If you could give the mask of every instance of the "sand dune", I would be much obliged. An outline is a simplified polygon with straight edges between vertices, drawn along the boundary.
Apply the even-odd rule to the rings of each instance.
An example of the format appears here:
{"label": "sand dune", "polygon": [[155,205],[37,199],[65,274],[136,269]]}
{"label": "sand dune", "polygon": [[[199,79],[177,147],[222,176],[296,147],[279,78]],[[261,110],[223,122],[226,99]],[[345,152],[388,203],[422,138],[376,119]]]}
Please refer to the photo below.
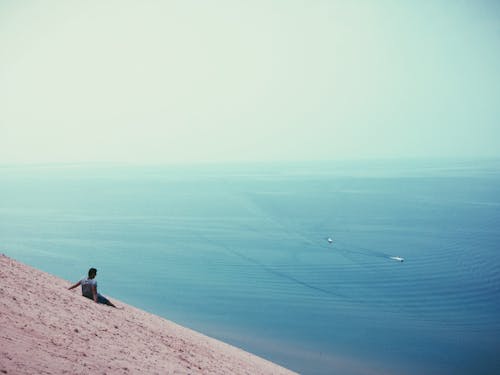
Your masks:
{"label": "sand dune", "polygon": [[0,254],[0,374],[197,374],[294,374],[290,371],[249,353],[128,305],[116,302],[125,309],[119,310],[96,304],[91,300],[82,297],[79,289],[68,292],[69,282],[30,267]]}

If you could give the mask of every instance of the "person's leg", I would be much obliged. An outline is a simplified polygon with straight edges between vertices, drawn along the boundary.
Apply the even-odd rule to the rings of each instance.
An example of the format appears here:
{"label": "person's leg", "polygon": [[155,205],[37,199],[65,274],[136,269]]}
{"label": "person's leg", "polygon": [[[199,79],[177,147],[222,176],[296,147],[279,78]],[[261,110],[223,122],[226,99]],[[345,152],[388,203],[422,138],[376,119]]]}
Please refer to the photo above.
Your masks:
{"label": "person's leg", "polygon": [[113,307],[117,308],[116,307],[110,300],[103,296],[99,294],[98,295],[98,303],[107,305]]}

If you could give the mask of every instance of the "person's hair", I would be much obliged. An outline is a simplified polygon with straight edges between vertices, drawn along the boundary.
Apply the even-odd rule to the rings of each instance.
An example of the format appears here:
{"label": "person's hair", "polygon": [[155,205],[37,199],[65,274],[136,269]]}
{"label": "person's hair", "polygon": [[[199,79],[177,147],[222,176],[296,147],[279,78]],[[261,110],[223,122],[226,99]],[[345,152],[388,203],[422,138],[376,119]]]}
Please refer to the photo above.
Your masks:
{"label": "person's hair", "polygon": [[96,268],[90,268],[88,272],[88,276],[90,277],[95,276],[97,272]]}

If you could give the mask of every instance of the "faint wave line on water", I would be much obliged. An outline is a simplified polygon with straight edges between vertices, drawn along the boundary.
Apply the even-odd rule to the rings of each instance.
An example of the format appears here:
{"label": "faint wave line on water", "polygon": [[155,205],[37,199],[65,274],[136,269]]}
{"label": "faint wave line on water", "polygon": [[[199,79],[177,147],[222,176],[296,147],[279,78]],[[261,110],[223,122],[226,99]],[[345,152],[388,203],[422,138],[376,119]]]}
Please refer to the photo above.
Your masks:
{"label": "faint wave line on water", "polygon": [[348,297],[339,293],[316,286],[301,280],[284,272],[278,270],[274,268],[263,263],[256,259],[241,253],[228,246],[215,241],[203,235],[199,234],[199,237],[217,247],[223,248],[228,252],[240,258],[245,260],[258,266],[262,269],[274,275],[288,280],[305,287],[328,295],[337,298],[346,298]]}

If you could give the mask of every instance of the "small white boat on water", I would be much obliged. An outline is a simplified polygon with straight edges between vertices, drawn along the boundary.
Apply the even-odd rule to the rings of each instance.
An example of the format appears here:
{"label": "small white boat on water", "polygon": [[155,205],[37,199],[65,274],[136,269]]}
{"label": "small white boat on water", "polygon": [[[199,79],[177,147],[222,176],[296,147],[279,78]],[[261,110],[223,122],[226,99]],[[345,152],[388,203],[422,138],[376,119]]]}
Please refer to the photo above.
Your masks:
{"label": "small white boat on water", "polygon": [[397,256],[391,256],[390,259],[401,262],[404,262],[404,258]]}

